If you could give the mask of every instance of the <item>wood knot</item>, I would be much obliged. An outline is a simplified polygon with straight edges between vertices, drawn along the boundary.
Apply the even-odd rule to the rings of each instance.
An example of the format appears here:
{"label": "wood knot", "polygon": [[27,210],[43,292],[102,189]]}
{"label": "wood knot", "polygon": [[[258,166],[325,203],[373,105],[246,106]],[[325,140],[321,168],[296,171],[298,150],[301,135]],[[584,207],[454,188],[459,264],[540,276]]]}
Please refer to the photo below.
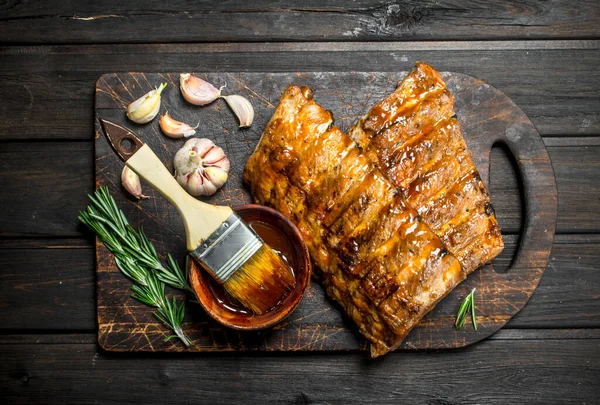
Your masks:
{"label": "wood knot", "polygon": [[31,376],[27,371],[17,371],[11,374],[12,379],[13,378],[20,381],[23,385],[29,385],[29,383]]}
{"label": "wood knot", "polygon": [[171,378],[168,372],[164,370],[160,370],[158,373],[158,383],[162,386],[166,386],[170,384]]}
{"label": "wood knot", "polygon": [[319,401],[311,400],[308,395],[303,392],[300,392],[294,403],[296,405],[329,405],[329,402],[325,401]]}
{"label": "wood knot", "polygon": [[428,16],[428,10],[414,7],[406,7],[396,3],[385,4],[373,10],[372,15],[377,21],[378,34],[385,34],[390,35],[408,31],[422,24]]}

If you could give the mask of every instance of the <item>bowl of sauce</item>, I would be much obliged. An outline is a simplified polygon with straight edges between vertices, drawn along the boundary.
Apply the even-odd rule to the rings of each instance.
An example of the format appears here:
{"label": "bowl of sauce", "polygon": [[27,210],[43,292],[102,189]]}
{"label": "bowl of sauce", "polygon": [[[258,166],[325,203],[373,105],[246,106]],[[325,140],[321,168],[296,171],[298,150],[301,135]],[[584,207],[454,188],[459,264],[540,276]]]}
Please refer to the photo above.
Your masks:
{"label": "bowl of sauce", "polygon": [[252,331],[265,329],[273,326],[283,320],[295,310],[299,304],[304,293],[310,282],[312,269],[309,253],[300,232],[292,222],[278,212],[268,207],[252,204],[232,208],[261,238],[264,242],[277,252],[288,265],[296,280],[295,287],[284,295],[276,306],[263,314],[257,315],[248,310],[228,294],[222,286],[218,283],[202,268],[201,264],[190,258],[187,263],[188,267],[190,282],[199,303],[209,315],[223,325],[237,330]]}

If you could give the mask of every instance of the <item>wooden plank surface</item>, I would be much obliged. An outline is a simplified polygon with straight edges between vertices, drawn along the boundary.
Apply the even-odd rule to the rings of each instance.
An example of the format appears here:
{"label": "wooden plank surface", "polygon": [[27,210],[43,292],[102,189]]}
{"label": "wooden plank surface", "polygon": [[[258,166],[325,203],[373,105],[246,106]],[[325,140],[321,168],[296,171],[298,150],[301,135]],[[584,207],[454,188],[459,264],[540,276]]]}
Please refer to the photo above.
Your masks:
{"label": "wooden plank surface", "polygon": [[[33,236],[80,236],[83,226],[78,223],[77,213],[87,205],[87,194],[93,190],[93,146],[91,142],[53,143],[10,142],[0,144],[0,184],[4,191],[0,195],[0,205],[4,211],[3,219],[0,224],[0,235],[4,237]],[[15,196],[18,196],[19,203],[15,203]]]}
{"label": "wooden plank surface", "polygon": [[15,250],[8,248],[0,248],[0,266],[3,270],[0,274],[0,310],[3,330],[25,329],[30,330],[72,330],[95,329],[96,322],[94,294],[95,278],[93,269],[94,253],[91,248],[81,249],[66,249],[53,246],[45,249],[34,249],[28,248]]}
{"label": "wooden plank surface", "polygon": [[[33,240],[4,241],[0,244],[0,268],[5,269],[0,275],[0,317],[3,321],[0,329],[16,331],[25,329],[38,331],[83,330],[91,332],[97,329],[96,310],[94,299],[95,267],[93,247],[90,243],[86,246],[80,244],[80,239],[66,240]],[[600,328],[600,301],[597,297],[600,286],[600,280],[597,262],[597,254],[600,249],[600,237],[596,235],[557,235],[547,269],[531,299],[525,307],[505,328]],[[516,250],[517,236],[505,236],[505,250],[493,263],[500,272],[507,268]],[[322,314],[326,323],[338,316],[334,311]],[[121,280],[126,286],[128,280]]]}
{"label": "wooden plank surface", "polygon": [[[0,143],[0,190],[0,206],[4,207],[5,215],[0,224],[0,237],[81,237],[83,229],[77,222],[77,212],[87,205],[87,194],[93,190],[93,146],[91,142],[45,142],[41,143],[17,142]],[[557,229],[559,233],[588,233],[600,230],[600,185],[597,180],[600,176],[600,145],[596,144],[598,138],[583,138],[572,142],[562,137],[561,146],[548,147],[557,180],[559,199],[559,211]],[[517,233],[522,226],[522,206],[519,194],[519,183],[509,158],[499,149],[494,148],[491,160],[490,191],[503,233]],[[15,195],[19,196],[21,204],[12,204]],[[36,165],[28,164],[35,158]],[[61,179],[55,183],[47,180]]]}
{"label": "wooden plank surface", "polygon": [[362,0],[349,2],[308,0],[301,2],[286,0],[233,1],[219,2],[206,1],[190,3],[181,0],[168,2],[154,1],[143,2],[143,8],[137,3],[112,0],[100,3],[77,2],[45,3],[30,1],[10,1],[0,8],[0,41],[6,43],[65,43],[130,42],[192,42],[231,41],[295,41],[328,40],[345,41],[368,40],[466,40],[532,38],[581,38],[598,37],[597,21],[600,15],[600,7],[595,0],[582,0],[575,3],[563,0],[550,2],[540,0],[519,3],[503,0],[490,2],[478,0],[442,2],[433,0],[392,2],[381,0]]}
{"label": "wooden plank surface", "polygon": [[264,403],[269,404],[360,404],[366,403],[487,404],[523,403],[546,404],[594,403],[599,393],[598,380],[600,376],[600,340],[597,336],[580,339],[545,339],[541,332],[531,340],[489,340],[461,351],[393,353],[374,362],[367,359],[365,355],[243,355],[237,354],[172,356],[159,354],[150,357],[136,355],[125,356],[101,352],[94,343],[81,342],[81,337],[51,336],[55,343],[45,343],[43,339],[22,339],[18,336],[3,336],[0,346],[0,383],[5,401],[15,404],[38,402],[63,404],[68,397],[69,403],[146,403],[169,402],[184,398],[210,404]]}
{"label": "wooden plank surface", "polygon": [[55,139],[92,139],[94,81],[102,74],[109,71],[157,71],[157,66],[164,71],[263,71],[267,72],[304,71],[409,71],[417,60],[426,61],[442,71],[454,71],[478,77],[504,92],[525,112],[542,135],[580,136],[600,134],[600,117],[597,107],[600,103],[600,73],[597,68],[600,63],[600,41],[543,42],[503,42],[492,44],[472,42],[418,43],[412,44],[392,43],[383,52],[374,44],[317,43],[305,44],[209,44],[58,46],[44,47],[0,47],[0,74],[3,84],[0,88],[0,98],[13,101],[0,104],[0,139]]}
{"label": "wooden plank surface", "polygon": [[[550,329],[511,329],[503,328],[486,340],[514,341],[533,340],[565,340],[600,339],[600,328],[572,328]],[[22,334],[18,332],[6,331],[8,332],[0,334],[0,344],[18,344],[22,345],[37,344],[94,344],[97,340],[97,334],[84,331],[78,331],[78,333],[72,333],[58,332],[52,333],[41,331],[38,333],[30,333]],[[127,354],[116,354],[116,356],[120,356],[132,358],[145,356],[133,353]],[[164,353],[155,355],[159,357],[167,358],[171,357],[175,358],[181,355]],[[265,355],[274,357],[278,356],[282,357],[286,354],[272,352]],[[242,353],[242,356],[251,357],[257,353]],[[206,356],[219,356],[214,354],[206,354]],[[453,350],[447,350],[446,352],[453,352]],[[315,354],[306,353],[307,356]],[[442,349],[437,352],[445,352]],[[111,355],[109,351],[104,353]],[[232,354],[225,354],[226,357]],[[202,355],[191,355],[194,356],[204,356]]]}
{"label": "wooden plank surface", "polygon": [[511,322],[511,327],[526,328],[554,328],[575,326],[580,327],[594,327],[600,320],[600,301],[597,296],[600,289],[600,269],[598,265],[598,252],[600,252],[600,235],[594,235],[566,235],[558,236],[558,242],[554,245],[548,267],[540,284],[534,294],[535,304],[525,307]]}
{"label": "wooden plank surface", "polygon": [[[0,180],[2,217],[0,223],[0,319],[10,319],[0,327],[0,388],[7,403],[102,403],[175,401],[245,402],[256,399],[266,403],[387,403],[410,402],[436,404],[483,403],[595,403],[600,395],[597,383],[599,358],[598,329],[563,329],[569,327],[598,328],[598,262],[600,222],[599,214],[600,70],[598,1],[536,1],[399,2],[356,0],[349,7],[332,0],[306,1],[300,6],[289,1],[159,2],[44,2],[11,0],[0,4],[0,56],[0,163]],[[71,333],[95,328],[95,316],[87,285],[95,280],[90,236],[79,231],[74,216],[94,186],[88,172],[92,166],[93,84],[106,71],[216,71],[407,70],[420,58],[442,69],[480,77],[507,93],[531,118],[549,148],[558,180],[560,213],[559,230],[570,234],[557,236],[549,266],[531,301],[506,328],[479,345],[456,352],[396,354],[373,363],[356,354],[267,356],[110,356],[97,348],[95,334]],[[519,228],[518,182],[511,171],[501,169],[492,198],[507,208],[500,221],[514,230]],[[228,44],[231,39],[242,41],[320,41],[306,42]],[[84,180],[63,185],[52,178],[70,179],[74,172]],[[201,44],[159,44],[163,41],[207,41]],[[414,26],[409,23],[422,9],[429,11]],[[77,147],[87,156],[72,164]],[[63,206],[52,193],[57,189],[64,193]],[[491,167],[507,161],[498,152]],[[75,42],[107,44],[90,46],[68,45]],[[55,150],[65,152],[61,168]],[[68,324],[69,334],[39,334],[64,330]],[[117,22],[128,22],[127,29],[115,29]],[[505,254],[495,262],[505,265],[509,258]],[[148,45],[122,44],[144,40]],[[65,45],[27,46],[36,43]]]}

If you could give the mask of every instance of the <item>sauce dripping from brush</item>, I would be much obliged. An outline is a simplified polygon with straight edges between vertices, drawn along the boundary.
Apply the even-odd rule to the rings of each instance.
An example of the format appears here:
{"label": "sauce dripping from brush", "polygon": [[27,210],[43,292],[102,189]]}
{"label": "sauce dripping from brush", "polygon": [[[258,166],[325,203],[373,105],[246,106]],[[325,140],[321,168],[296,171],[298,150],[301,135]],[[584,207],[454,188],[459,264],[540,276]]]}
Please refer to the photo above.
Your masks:
{"label": "sauce dripping from brush", "polygon": [[295,273],[292,264],[292,259],[295,257],[290,243],[282,233],[273,226],[267,223],[257,220],[257,221],[248,221],[249,226],[263,239],[263,241],[279,254],[285,262],[295,278]]}
{"label": "sauce dripping from brush", "polygon": [[[249,217],[243,217],[244,221],[262,238],[264,242],[272,248],[284,261],[296,279],[295,270],[292,263],[296,263],[296,258],[290,242],[274,225]],[[253,313],[246,308],[226,292],[223,287],[211,279],[209,282],[209,287],[217,301],[221,306],[232,312],[248,315]],[[287,296],[287,293],[281,297],[280,302]]]}

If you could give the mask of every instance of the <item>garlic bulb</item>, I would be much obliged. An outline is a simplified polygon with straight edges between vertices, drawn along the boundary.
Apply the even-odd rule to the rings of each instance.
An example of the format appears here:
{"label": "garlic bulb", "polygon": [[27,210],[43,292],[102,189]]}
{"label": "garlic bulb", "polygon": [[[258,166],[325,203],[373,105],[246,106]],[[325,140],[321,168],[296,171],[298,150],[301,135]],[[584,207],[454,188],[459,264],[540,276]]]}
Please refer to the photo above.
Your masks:
{"label": "garlic bulb", "polygon": [[175,177],[179,184],[190,194],[194,196],[214,194],[227,180],[230,167],[230,161],[225,155],[223,149],[215,145],[211,140],[204,138],[194,138],[187,141],[181,149],[176,154],[174,158]]}
{"label": "garlic bulb", "polygon": [[132,170],[128,166],[124,166],[121,175],[121,179],[122,185],[130,194],[138,199],[142,198],[143,199],[150,198],[142,194],[141,186],[139,176]]}
{"label": "garlic bulb", "polygon": [[150,91],[132,103],[127,108],[127,115],[130,120],[136,123],[141,124],[149,122],[156,117],[160,109],[161,97],[161,93],[168,84],[164,83],[156,89]]}
{"label": "garlic bulb", "polygon": [[178,121],[169,116],[168,112],[166,112],[165,115],[161,115],[159,121],[160,127],[163,133],[168,136],[172,138],[179,138],[192,136],[196,133],[195,129],[197,128],[199,124],[193,127],[183,122]]}
{"label": "garlic bulb", "polygon": [[239,95],[233,95],[229,96],[222,96],[223,99],[225,99],[227,103],[236,115],[240,123],[239,127],[248,127],[252,124],[254,116],[254,111],[252,106],[250,102],[245,98]]}
{"label": "garlic bulb", "polygon": [[218,89],[211,84],[199,78],[188,73],[180,74],[180,87],[183,97],[190,103],[196,105],[205,105],[211,103],[221,96],[221,90],[227,86],[223,86]]}

